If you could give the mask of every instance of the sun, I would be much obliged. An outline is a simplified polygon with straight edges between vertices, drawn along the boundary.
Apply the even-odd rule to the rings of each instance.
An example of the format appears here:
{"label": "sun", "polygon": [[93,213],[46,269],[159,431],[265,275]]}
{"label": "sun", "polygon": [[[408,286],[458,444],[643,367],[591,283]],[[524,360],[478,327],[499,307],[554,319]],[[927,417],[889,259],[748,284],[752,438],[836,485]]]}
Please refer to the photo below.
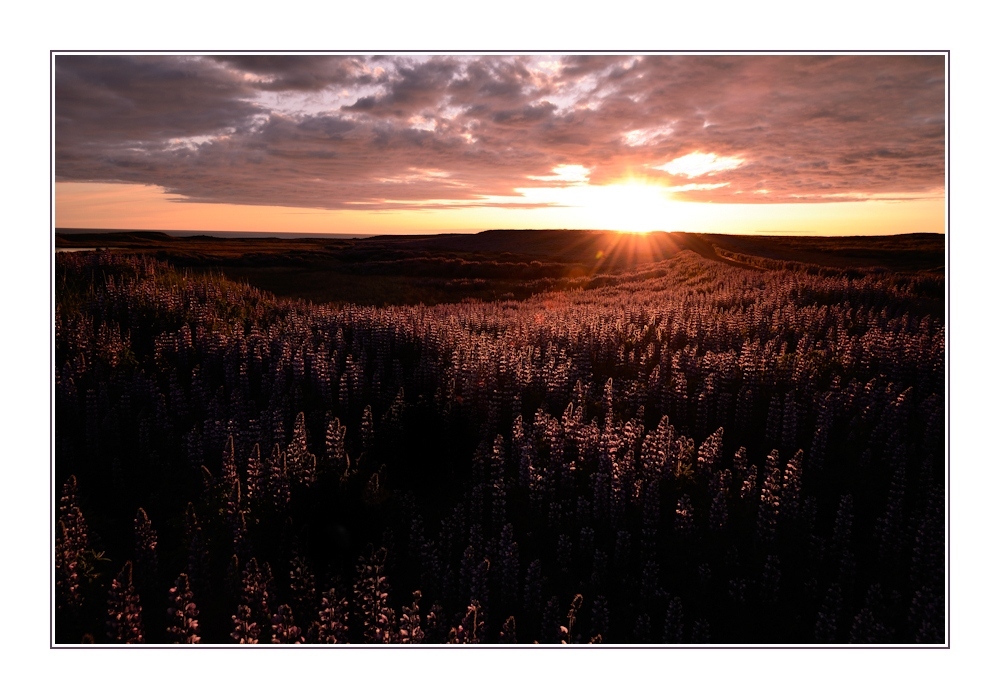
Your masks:
{"label": "sun", "polygon": [[[675,227],[680,209],[670,190],[657,182],[632,176],[604,184],[594,184],[589,181],[588,171],[582,167],[568,176],[570,166],[560,166],[556,175],[531,179],[559,182],[559,186],[518,187],[516,203],[525,203],[542,208],[552,207],[552,211],[566,211],[563,221],[572,221],[571,227],[611,230],[641,234],[658,230],[669,230]],[[504,197],[492,197],[490,200],[499,202]]]}
{"label": "sun", "polygon": [[641,233],[669,228],[673,202],[668,193],[659,186],[635,180],[628,180],[618,183],[591,187],[591,198],[585,206],[592,213],[596,227],[618,230],[622,232]]}
{"label": "sun", "polygon": [[663,187],[639,179],[628,179],[603,185],[585,184],[564,187],[527,190],[521,192],[559,206],[571,207],[576,210],[574,219],[585,222],[586,227],[642,234],[650,231],[670,229],[672,219],[676,217],[676,203]]}

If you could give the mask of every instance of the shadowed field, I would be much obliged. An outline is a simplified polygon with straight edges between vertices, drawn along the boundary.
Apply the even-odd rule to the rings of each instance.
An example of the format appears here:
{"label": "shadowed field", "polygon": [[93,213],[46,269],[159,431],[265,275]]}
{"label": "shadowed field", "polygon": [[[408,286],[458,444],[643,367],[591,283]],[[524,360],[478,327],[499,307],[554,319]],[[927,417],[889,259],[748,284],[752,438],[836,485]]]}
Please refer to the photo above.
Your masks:
{"label": "shadowed field", "polygon": [[476,234],[385,236],[358,239],[174,237],[160,232],[56,232],[55,248],[97,247],[150,254],[177,267],[197,272],[214,271],[282,296],[318,302],[375,305],[458,302],[464,299],[490,300],[520,300],[544,291],[607,286],[619,274],[665,260],[684,250],[740,268],[775,268],[789,265],[816,273],[821,269],[874,268],[888,271],[942,273],[944,266],[944,236],[935,234],[830,238],[778,236],[744,236],[671,232],[656,232],[639,236],[607,231],[555,230],[491,230]]}
{"label": "shadowed field", "polygon": [[[121,235],[87,242],[146,250],[146,255],[82,252],[56,255],[54,340],[55,414],[55,639],[57,643],[313,643],[942,644],[945,637],[945,285],[941,271],[893,271],[888,266],[915,265],[939,239],[918,236],[783,248],[779,238],[736,249],[729,238],[673,234],[639,237],[602,233],[541,232],[537,238],[490,231],[477,236],[359,241],[177,241],[161,236]],[[418,305],[322,305],[277,296],[229,278],[242,275],[297,296]],[[843,250],[863,250],[879,267],[833,267]],[[488,298],[501,293],[531,298],[437,304],[454,296]],[[185,259],[183,270],[155,258]],[[573,293],[532,291],[575,285]],[[506,253],[504,243],[532,250]]]}

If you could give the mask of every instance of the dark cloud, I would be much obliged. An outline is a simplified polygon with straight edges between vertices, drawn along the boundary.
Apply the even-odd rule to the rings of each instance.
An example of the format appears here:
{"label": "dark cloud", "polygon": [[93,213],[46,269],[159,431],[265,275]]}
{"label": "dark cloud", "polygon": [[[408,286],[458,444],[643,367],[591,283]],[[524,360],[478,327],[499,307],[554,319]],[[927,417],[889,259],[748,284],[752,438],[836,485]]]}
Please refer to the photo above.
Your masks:
{"label": "dark cloud", "polygon": [[453,78],[458,67],[457,61],[447,58],[432,58],[424,62],[419,63],[401,60],[396,64],[394,74],[386,82],[384,90],[376,96],[367,96],[344,108],[345,110],[363,112],[377,116],[389,116],[404,118],[425,109],[437,107],[441,103],[446,88]]}
{"label": "dark cloud", "polygon": [[[56,175],[59,180],[132,182],[159,185],[178,196],[195,201],[339,208],[425,206],[428,199],[482,206],[490,195],[516,195],[516,188],[535,186],[558,165],[575,164],[589,168],[591,183],[609,183],[631,174],[682,189],[675,196],[694,200],[765,202],[851,199],[902,193],[918,196],[938,191],[944,184],[944,58],[940,56],[395,56],[57,56],[55,65]],[[687,176],[656,168],[695,152],[742,160],[741,167]]]}
{"label": "dark cloud", "polygon": [[491,116],[493,122],[497,124],[505,124],[510,125],[538,123],[552,116],[556,110],[556,106],[548,102],[544,102],[537,105],[527,105],[516,109],[495,111]]}
{"label": "dark cloud", "polygon": [[210,63],[191,57],[103,56],[57,56],[55,63],[55,112],[57,141],[71,146],[86,142],[114,144],[119,143],[147,143],[158,145],[169,139],[217,134],[243,126],[259,111],[248,101],[256,94],[250,85],[233,79],[224,71]]}
{"label": "dark cloud", "polygon": [[241,77],[257,89],[268,91],[299,91],[314,92],[337,86],[353,86],[377,84],[380,77],[363,58],[338,56],[239,55],[235,56],[212,56],[213,60],[233,70],[245,74]]}

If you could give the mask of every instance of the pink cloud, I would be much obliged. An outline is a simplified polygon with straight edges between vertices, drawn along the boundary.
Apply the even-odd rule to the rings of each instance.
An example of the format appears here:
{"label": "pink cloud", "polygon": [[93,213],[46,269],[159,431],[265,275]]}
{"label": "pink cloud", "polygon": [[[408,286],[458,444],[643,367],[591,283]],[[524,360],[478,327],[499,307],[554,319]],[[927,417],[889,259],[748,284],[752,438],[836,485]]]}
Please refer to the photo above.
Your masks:
{"label": "pink cloud", "polygon": [[[745,202],[778,202],[937,195],[944,185],[944,57],[931,55],[839,56],[465,56],[369,57],[343,56],[57,56],[55,71],[56,179],[154,184],[191,201],[265,204],[327,208],[379,208],[388,200],[422,206],[430,200],[479,206],[487,197],[511,197],[533,182],[572,186],[580,179],[560,179],[559,167],[577,167],[594,184],[609,184],[636,173],[671,190],[677,199]],[[445,172],[447,177],[412,177],[415,172]]]}

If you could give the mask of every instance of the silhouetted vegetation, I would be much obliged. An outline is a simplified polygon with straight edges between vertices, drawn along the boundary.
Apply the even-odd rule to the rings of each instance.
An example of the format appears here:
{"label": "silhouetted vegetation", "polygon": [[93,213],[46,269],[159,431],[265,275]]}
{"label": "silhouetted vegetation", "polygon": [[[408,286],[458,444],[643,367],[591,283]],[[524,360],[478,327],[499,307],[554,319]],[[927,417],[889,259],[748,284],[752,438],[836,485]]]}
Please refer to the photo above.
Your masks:
{"label": "silhouetted vegetation", "polygon": [[[917,238],[907,254],[903,242],[870,241],[865,253],[883,264],[843,266],[833,243],[790,245],[783,257],[774,238],[727,245],[728,237],[673,234],[642,238],[559,232],[502,251],[504,235],[358,241],[270,241],[273,251],[212,240],[194,244],[148,238],[144,255],[108,252],[58,254],[55,293],[56,642],[61,643],[943,643],[945,631],[945,376],[944,277],[927,251],[941,240]],[[337,305],[281,297],[233,279],[244,266],[249,278],[315,273],[310,288],[332,273],[345,290],[328,292]],[[395,293],[411,305],[388,305]]]}

